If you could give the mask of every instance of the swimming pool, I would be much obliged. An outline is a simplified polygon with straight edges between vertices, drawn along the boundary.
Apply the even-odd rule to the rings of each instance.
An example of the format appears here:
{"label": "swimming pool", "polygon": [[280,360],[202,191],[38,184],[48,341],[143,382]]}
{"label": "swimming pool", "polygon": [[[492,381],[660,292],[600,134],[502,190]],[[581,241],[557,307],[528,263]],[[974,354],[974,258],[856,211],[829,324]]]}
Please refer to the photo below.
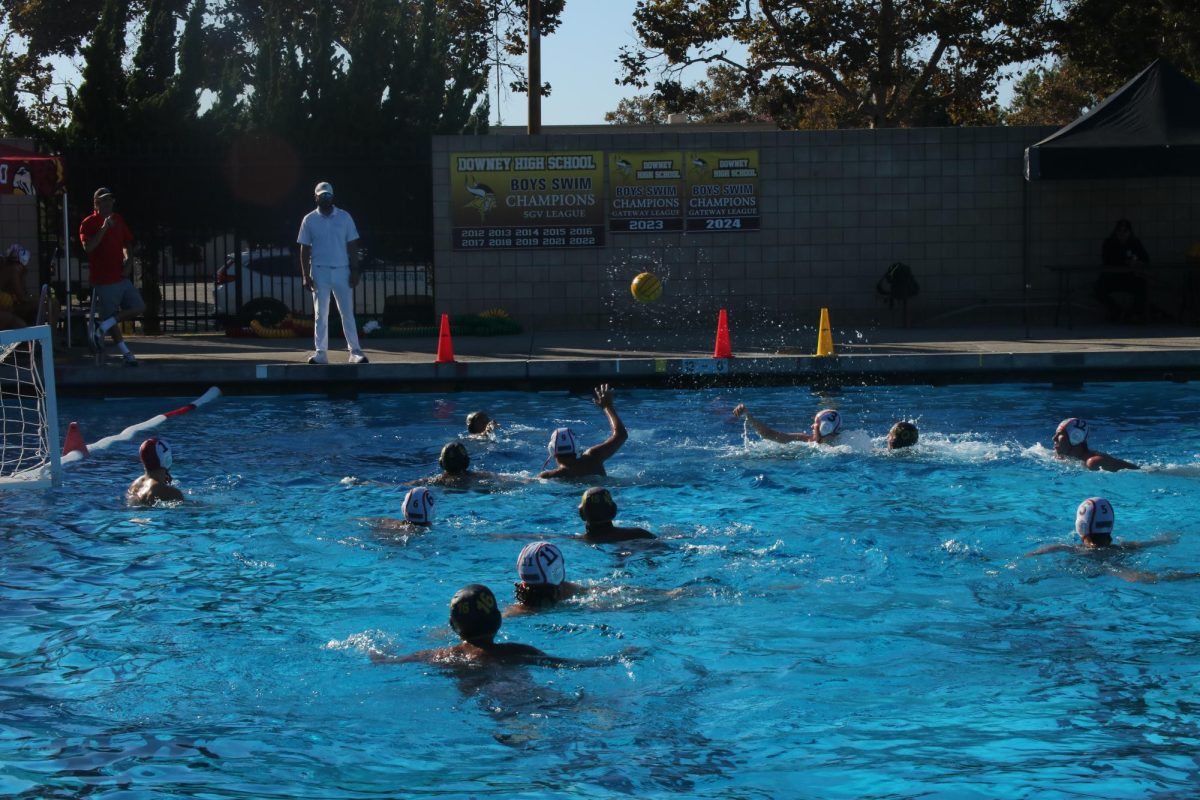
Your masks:
{"label": "swimming pool", "polygon": [[[632,435],[603,478],[620,506],[619,522],[650,527],[662,542],[594,547],[556,537],[581,530],[574,508],[585,485],[521,480],[540,469],[550,428],[570,424],[588,446],[605,436],[604,419],[586,395],[512,393],[378,396],[351,401],[227,398],[157,429],[175,450],[174,475],[191,500],[183,508],[126,509],[122,491],[139,471],[134,442],[74,466],[61,491],[3,494],[5,555],[0,570],[0,794],[35,797],[661,797],[1182,797],[1200,783],[1194,683],[1200,648],[1196,582],[1140,584],[1114,578],[1094,559],[1064,555],[1022,559],[1035,546],[1070,539],[1075,506],[1088,495],[1104,494],[1116,507],[1118,539],[1177,532],[1179,541],[1125,557],[1124,566],[1148,571],[1199,570],[1200,411],[1187,384],[1087,385],[1082,391],[1016,386],[849,388],[824,397],[803,389],[618,391],[617,406]],[[505,622],[500,636],[572,658],[615,657],[593,668],[480,670],[457,674],[422,665],[371,665],[367,645],[407,652],[451,643],[446,604],[459,585],[482,581],[508,604],[521,545],[542,536],[563,547],[569,579],[602,586],[597,596]],[[504,425],[494,441],[469,441],[474,467],[514,475],[490,492],[438,492],[437,521],[428,533],[406,537],[380,535],[368,519],[398,515],[403,481],[434,473],[438,451],[474,408],[486,408]],[[846,417],[847,445],[831,448],[763,443],[728,416],[738,400],[779,429],[801,430],[820,406],[838,407]],[[1093,421],[1092,446],[1154,468],[1099,475],[1054,460],[1047,449],[1056,422],[1074,414]],[[62,403],[60,418],[81,421],[90,441],[179,404],[159,399]],[[878,448],[892,420],[916,418],[923,434],[917,450],[890,454]],[[650,591],[680,587],[675,600]]]}

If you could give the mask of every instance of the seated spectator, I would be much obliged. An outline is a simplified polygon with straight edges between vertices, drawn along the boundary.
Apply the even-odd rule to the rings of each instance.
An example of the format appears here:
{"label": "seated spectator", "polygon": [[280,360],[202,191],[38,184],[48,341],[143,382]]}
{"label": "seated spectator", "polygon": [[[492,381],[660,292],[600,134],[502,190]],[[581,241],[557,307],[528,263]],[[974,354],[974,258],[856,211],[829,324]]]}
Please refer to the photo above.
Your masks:
{"label": "seated spectator", "polygon": [[34,324],[37,316],[37,303],[26,289],[26,269],[30,257],[28,250],[14,243],[9,248],[0,267],[0,330],[19,328]]}
{"label": "seated spectator", "polygon": [[[1102,247],[1102,263],[1104,268],[1096,282],[1094,295],[1106,308],[1109,322],[1145,322],[1147,301],[1147,282],[1144,276],[1137,272],[1138,268],[1149,264],[1150,259],[1144,247],[1133,233],[1131,222],[1125,218],[1116,222],[1113,232],[1104,241]],[[1129,293],[1131,297],[1130,305],[1123,307],[1112,295],[1119,292]]]}

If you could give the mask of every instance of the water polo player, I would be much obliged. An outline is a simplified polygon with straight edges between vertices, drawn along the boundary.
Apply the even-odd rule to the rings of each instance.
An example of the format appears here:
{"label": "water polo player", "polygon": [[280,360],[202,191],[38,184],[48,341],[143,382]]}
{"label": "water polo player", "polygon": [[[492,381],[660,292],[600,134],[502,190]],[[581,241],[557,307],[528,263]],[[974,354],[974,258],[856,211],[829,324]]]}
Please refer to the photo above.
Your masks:
{"label": "water polo player", "polygon": [[533,612],[586,591],[585,586],[565,580],[565,562],[561,550],[554,544],[545,541],[528,544],[522,549],[517,560],[517,570],[520,580],[514,584],[517,603],[505,610],[504,615],[511,616]]}
{"label": "water polo player", "polygon": [[438,463],[443,473],[431,478],[421,479],[411,482],[410,485],[436,485],[462,488],[479,479],[492,479],[497,477],[494,473],[470,469],[471,458],[465,444],[457,440],[446,444],[441,450]]}
{"label": "water polo player", "polygon": [[495,596],[488,587],[480,584],[470,584],[461,588],[451,600],[449,624],[462,641],[458,645],[421,651],[403,656],[392,656],[373,649],[368,654],[375,663],[450,663],[459,662],[482,663],[542,664],[554,666],[574,663],[567,660],[555,658],[532,646],[518,643],[497,643],[493,640],[500,629],[502,618]]}
{"label": "water polo player", "polygon": [[1118,471],[1124,469],[1139,469],[1138,465],[1101,452],[1091,450],[1088,445],[1089,425],[1086,420],[1072,417],[1064,420],[1058,425],[1053,438],[1053,448],[1058,458],[1082,461],[1091,470]]}
{"label": "water polo player", "polygon": [[474,411],[467,415],[466,420],[467,433],[474,436],[485,436],[493,432],[498,424],[489,415],[482,411]]}
{"label": "water polo player", "polygon": [[[1166,535],[1147,541],[1114,542],[1115,512],[1111,503],[1103,497],[1092,497],[1083,501],[1077,508],[1075,522],[1075,533],[1081,539],[1079,543],[1068,544],[1060,543],[1045,546],[1025,554],[1028,557],[1057,552],[1087,553],[1099,551],[1122,551],[1126,552],[1139,550],[1173,541],[1174,537]],[[1140,578],[1126,578],[1133,580]]]}
{"label": "water polo player", "polygon": [[814,417],[811,432],[783,432],[775,430],[756,418],[749,412],[744,404],[739,404],[732,410],[735,417],[744,417],[754,430],[763,438],[774,442],[785,443],[798,441],[819,443],[827,443],[834,439],[842,430],[842,417],[838,411],[831,409],[820,410]]}
{"label": "water polo player", "polygon": [[919,435],[918,429],[914,423],[906,421],[901,421],[894,424],[887,434],[887,449],[892,450],[901,449],[913,446],[918,443]]}
{"label": "water polo player", "polygon": [[169,470],[173,463],[172,451],[165,440],[157,438],[149,438],[143,442],[139,449],[139,456],[145,472],[132,482],[127,492],[127,502],[131,505],[152,505],[157,501],[180,501],[184,499],[183,493],[176,487],[172,485],[173,479]]}
{"label": "water polo player", "polygon": [[585,531],[582,536],[585,541],[596,543],[618,542],[637,539],[655,539],[655,535],[645,529],[634,527],[620,527],[613,525],[619,508],[608,490],[602,487],[592,487],[584,492],[578,508],[579,515],[585,524]]}
{"label": "water polo player", "polygon": [[596,475],[605,476],[604,462],[615,454],[628,438],[628,432],[617,414],[613,405],[614,392],[607,384],[596,388],[594,392],[594,403],[603,410],[610,424],[611,436],[604,442],[579,453],[575,435],[569,428],[558,428],[553,432],[548,446],[549,454],[548,462],[552,458],[558,465],[553,469],[541,472],[538,478],[566,478]]}

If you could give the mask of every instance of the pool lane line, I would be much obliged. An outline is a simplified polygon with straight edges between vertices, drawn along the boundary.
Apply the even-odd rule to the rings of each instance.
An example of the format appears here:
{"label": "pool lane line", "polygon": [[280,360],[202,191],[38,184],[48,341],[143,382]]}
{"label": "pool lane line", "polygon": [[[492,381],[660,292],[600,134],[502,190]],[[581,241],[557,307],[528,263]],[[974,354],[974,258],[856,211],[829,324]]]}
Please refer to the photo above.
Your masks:
{"label": "pool lane line", "polygon": [[[173,410],[156,416],[126,428],[119,433],[99,440],[94,443],[86,445],[88,452],[103,451],[116,442],[130,441],[139,433],[150,430],[161,424],[169,418],[180,416],[196,409],[221,396],[221,390],[217,387],[213,386],[192,402]],[[82,451],[77,450],[63,455],[60,463],[65,466],[82,460],[85,456]]]}

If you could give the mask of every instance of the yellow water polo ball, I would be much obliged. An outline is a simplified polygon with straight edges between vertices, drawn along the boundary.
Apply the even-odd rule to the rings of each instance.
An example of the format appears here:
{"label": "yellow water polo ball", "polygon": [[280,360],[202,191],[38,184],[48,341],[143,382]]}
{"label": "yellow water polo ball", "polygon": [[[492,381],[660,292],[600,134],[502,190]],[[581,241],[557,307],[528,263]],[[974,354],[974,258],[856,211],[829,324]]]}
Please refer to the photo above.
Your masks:
{"label": "yellow water polo ball", "polygon": [[656,276],[649,272],[642,272],[633,279],[630,289],[635,300],[642,303],[649,303],[658,300],[662,294],[662,283]]}

